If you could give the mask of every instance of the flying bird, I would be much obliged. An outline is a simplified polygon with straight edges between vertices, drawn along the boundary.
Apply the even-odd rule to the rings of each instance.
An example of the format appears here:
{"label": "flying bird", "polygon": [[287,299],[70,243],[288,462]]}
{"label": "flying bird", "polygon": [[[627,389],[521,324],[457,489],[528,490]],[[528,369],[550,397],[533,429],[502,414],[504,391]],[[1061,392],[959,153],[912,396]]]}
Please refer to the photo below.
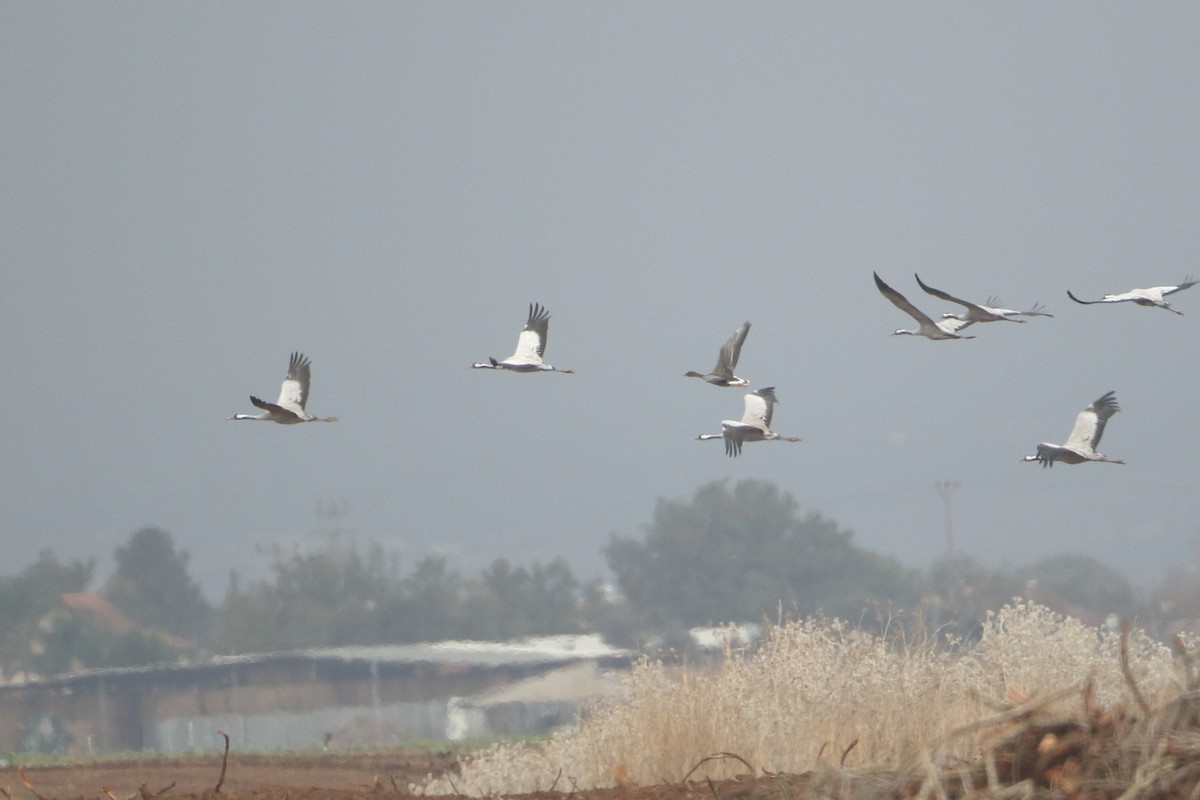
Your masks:
{"label": "flying bird", "polygon": [[959,335],[955,331],[960,330],[972,323],[956,324],[960,320],[944,320],[940,323],[936,323],[929,317],[914,306],[901,294],[884,282],[877,273],[873,273],[876,284],[879,290],[890,302],[913,318],[920,326],[915,330],[898,329],[894,331],[894,335],[920,335],[932,340],[955,339],[972,339],[976,337]]}
{"label": "flying bird", "polygon": [[698,377],[716,386],[729,387],[742,387],[750,385],[748,381],[734,374],[743,344],[750,328],[750,322],[746,321],[738,328],[720,350],[717,363],[711,372],[704,374],[694,371],[685,372],[685,377]]}
{"label": "flying bird", "polygon": [[994,307],[992,303],[996,302],[993,298],[989,298],[986,304],[976,304],[953,296],[941,290],[929,286],[922,281],[918,275],[914,273],[917,282],[926,293],[962,306],[967,310],[958,314],[942,314],[944,319],[952,318],[971,323],[981,323],[1007,320],[1024,324],[1025,320],[1016,318],[1023,316],[1054,316],[1043,311],[1041,306],[1037,304],[1027,311],[1018,311],[1010,309]]}
{"label": "flying bird", "polygon": [[1130,302],[1149,307],[1156,306],[1181,315],[1184,313],[1172,307],[1164,298],[1167,296],[1195,285],[1198,281],[1189,276],[1179,285],[1153,287],[1145,289],[1134,289],[1121,294],[1105,294],[1100,300],[1090,301],[1082,300],[1075,296],[1071,291],[1067,290],[1068,297],[1078,303],[1087,304]]}
{"label": "flying bird", "polygon": [[572,374],[575,370],[558,368],[544,362],[543,358],[548,336],[549,313],[539,304],[531,303],[526,324],[519,336],[515,352],[511,356],[501,361],[490,357],[488,362],[478,362],[471,365],[475,368],[511,370],[517,372],[555,371]]}
{"label": "flying bird", "polygon": [[275,403],[270,403],[253,396],[250,397],[251,404],[264,411],[257,415],[238,413],[228,419],[234,420],[254,420],[271,421],[282,424],[292,424],[304,422],[336,422],[338,417],[319,418],[308,414],[305,407],[309,391],[311,376],[309,360],[299,352],[293,352],[290,359],[287,375],[283,381],[278,399]]}
{"label": "flying bird", "polygon": [[698,440],[724,439],[726,455],[733,457],[740,455],[744,443],[771,440],[794,442],[802,441],[797,437],[784,437],[770,429],[774,405],[778,403],[774,387],[768,387],[746,394],[744,400],[744,413],[741,421],[729,420],[722,420],[723,432],[718,434],[702,434],[694,438]]}
{"label": "flying bird", "polygon": [[1110,391],[1102,396],[1078,414],[1072,431],[1065,444],[1038,443],[1036,455],[1024,455],[1023,461],[1038,461],[1045,467],[1051,467],[1056,460],[1070,465],[1093,461],[1124,464],[1124,460],[1109,458],[1096,451],[1107,422],[1111,416],[1120,410],[1114,392]]}

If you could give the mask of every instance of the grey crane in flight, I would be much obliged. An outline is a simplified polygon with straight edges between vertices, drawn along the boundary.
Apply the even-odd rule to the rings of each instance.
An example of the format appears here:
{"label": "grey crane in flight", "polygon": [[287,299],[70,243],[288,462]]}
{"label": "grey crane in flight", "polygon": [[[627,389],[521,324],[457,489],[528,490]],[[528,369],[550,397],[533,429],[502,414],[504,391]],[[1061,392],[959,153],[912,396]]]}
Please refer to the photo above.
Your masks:
{"label": "grey crane in flight", "polygon": [[305,408],[311,380],[310,361],[301,353],[293,352],[290,358],[288,372],[281,385],[279,397],[275,403],[269,403],[254,396],[250,397],[251,404],[264,411],[258,415],[238,413],[228,419],[234,420],[250,420],[271,421],[282,424],[294,424],[304,422],[336,422],[338,417],[319,418],[308,414]]}
{"label": "grey crane in flight", "polygon": [[1132,302],[1139,305],[1149,307],[1159,307],[1177,314],[1184,314],[1173,307],[1164,297],[1194,286],[1198,281],[1189,276],[1184,281],[1177,285],[1152,287],[1144,289],[1135,289],[1119,294],[1106,294],[1099,300],[1088,301],[1080,299],[1067,289],[1068,296],[1074,301],[1081,304],[1090,304]]}
{"label": "grey crane in flight", "polygon": [[741,420],[722,420],[723,433],[700,434],[694,439],[701,440],[724,439],[726,455],[733,457],[740,455],[744,443],[774,440],[792,442],[802,441],[799,437],[784,437],[770,429],[774,406],[778,403],[774,387],[768,387],[746,394],[744,398],[744,413]]}
{"label": "grey crane in flight", "polygon": [[894,335],[918,335],[934,340],[959,339],[971,339],[976,337],[960,335],[955,333],[971,323],[955,324],[963,321],[956,320],[943,320],[939,324],[918,309],[901,294],[882,280],[877,273],[873,273],[875,282],[880,293],[896,306],[915,320],[919,326],[916,330],[898,329],[894,331]]}
{"label": "grey crane in flight", "polygon": [[1027,462],[1036,461],[1041,463],[1043,467],[1052,467],[1055,461],[1070,464],[1077,464],[1091,461],[1124,464],[1123,460],[1110,458],[1096,451],[1109,418],[1120,409],[1113,390],[1099,398],[1078,414],[1073,428],[1065,444],[1038,443],[1036,454],[1024,456],[1022,460]]}
{"label": "grey crane in flight", "polygon": [[545,308],[536,303],[531,303],[526,324],[519,335],[517,346],[513,354],[502,360],[491,358],[486,362],[479,362],[472,364],[473,368],[482,369],[499,369],[522,372],[555,371],[565,373],[574,373],[572,369],[557,368],[543,361],[548,336],[549,314]]}
{"label": "grey crane in flight", "polygon": [[944,319],[958,319],[972,324],[999,321],[1011,321],[1021,323],[1027,321],[1017,317],[1042,316],[1054,316],[1044,311],[1042,306],[1038,304],[1026,311],[1021,311],[993,306],[996,301],[992,298],[988,299],[987,304],[978,304],[958,298],[944,291],[928,286],[914,273],[917,282],[926,293],[947,301],[963,306],[966,311],[954,314],[946,313],[942,315]]}

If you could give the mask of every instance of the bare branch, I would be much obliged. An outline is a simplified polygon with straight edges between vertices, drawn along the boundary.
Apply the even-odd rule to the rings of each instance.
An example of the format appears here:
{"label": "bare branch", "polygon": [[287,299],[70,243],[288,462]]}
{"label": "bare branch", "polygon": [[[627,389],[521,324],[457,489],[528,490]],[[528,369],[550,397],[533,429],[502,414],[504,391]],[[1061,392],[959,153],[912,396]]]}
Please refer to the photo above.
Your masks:
{"label": "bare branch", "polygon": [[228,758],[230,746],[230,736],[223,730],[218,730],[218,734],[224,738],[224,749],[220,773],[218,780],[214,788],[214,793],[220,793],[226,775]]}
{"label": "bare branch", "polygon": [[747,767],[751,775],[755,774],[754,768],[743,758],[737,754],[726,752],[713,753],[701,759],[682,779],[680,783],[686,783],[688,779],[700,766],[709,761],[722,760],[731,758],[737,760]]}
{"label": "bare branch", "polygon": [[47,800],[33,785],[24,774],[23,767],[19,765],[16,770],[16,773],[19,779],[29,792],[35,796],[39,800]]}
{"label": "bare branch", "polygon": [[1130,664],[1128,643],[1131,627],[1128,622],[1122,622],[1120,630],[1120,657],[1121,669],[1126,681],[1130,688],[1136,702],[1143,713],[1149,715],[1151,710],[1135,680]]}

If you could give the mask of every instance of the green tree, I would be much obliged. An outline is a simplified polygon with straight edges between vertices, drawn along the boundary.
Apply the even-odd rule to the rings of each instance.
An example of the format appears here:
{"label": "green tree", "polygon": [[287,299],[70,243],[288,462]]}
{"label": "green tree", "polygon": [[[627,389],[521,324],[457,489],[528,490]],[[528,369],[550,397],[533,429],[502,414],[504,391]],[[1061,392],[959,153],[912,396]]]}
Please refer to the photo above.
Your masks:
{"label": "green tree", "polygon": [[464,597],[466,585],[461,575],[449,567],[447,560],[441,556],[429,555],[417,562],[411,574],[403,580],[400,595],[388,603],[386,639],[398,642],[433,641],[440,639],[461,637],[465,635],[465,614]]}
{"label": "green tree", "polygon": [[1025,588],[1023,595],[1062,613],[1069,614],[1091,624],[1100,624],[1111,612],[1123,617],[1132,612],[1135,606],[1134,590],[1131,584],[1113,569],[1092,557],[1080,554],[1050,556],[1018,572],[1017,576]]}
{"label": "green tree", "polygon": [[128,544],[115,550],[116,571],[106,584],[104,594],[118,608],[136,622],[146,627],[159,629],[198,642],[206,637],[211,617],[211,609],[197,583],[191,579],[187,567],[190,555],[185,551],[177,551],[170,535],[157,527],[146,527],[132,534]]}
{"label": "green tree", "polygon": [[932,564],[928,570],[926,580],[927,590],[922,601],[922,617],[919,621],[929,629],[968,640],[975,640],[981,634],[989,613],[1001,608],[1015,597],[1023,595],[1024,583],[1006,570],[989,569],[967,556],[956,555],[952,558],[942,558]]}
{"label": "green tree", "polygon": [[467,610],[465,621],[469,627],[465,634],[472,638],[500,640],[524,636],[574,632],[580,630],[578,583],[563,560],[557,559],[546,565],[535,562],[530,569],[512,566],[506,559],[498,559],[470,585],[466,602]]}
{"label": "green tree", "polygon": [[914,579],[896,562],[854,547],[851,533],[814,513],[797,519],[795,501],[767,482],[745,480],[730,488],[724,480],[701,487],[690,501],[659,500],[644,541],[614,535],[604,551],[622,592],[648,625],[663,628],[776,616],[777,610],[804,615],[824,613],[857,619],[869,603],[892,601],[911,604],[918,597]]}
{"label": "green tree", "polygon": [[563,560],[517,568],[500,558],[476,578],[467,580],[441,557],[429,555],[415,564],[412,572],[401,580],[394,559],[374,544],[364,559],[356,550],[334,546],[313,554],[276,555],[274,582],[258,582],[243,590],[235,575],[218,616],[217,649],[224,654],[351,644],[429,641],[456,638],[505,639],[529,635],[572,632],[582,629],[578,583]]}
{"label": "green tree", "polygon": [[310,553],[275,551],[272,567],[274,583],[259,582],[242,591],[234,579],[218,617],[217,646],[220,652],[228,653],[372,643],[384,640],[385,611],[400,588],[395,558],[386,553],[380,545],[372,544],[365,557],[355,548],[335,545]]}
{"label": "green tree", "polygon": [[109,667],[125,667],[174,661],[176,654],[161,639],[146,631],[130,630],[119,635],[100,629],[88,615],[64,615],[57,617],[41,638],[41,647],[30,659],[31,669],[42,674],[55,674],[85,669]]}
{"label": "green tree", "polygon": [[59,599],[63,593],[85,591],[91,582],[95,567],[95,559],[62,563],[50,550],[42,550],[35,561],[15,577],[0,577],[0,668],[6,673],[22,670],[38,669],[31,659],[34,651],[43,647],[39,638],[45,633],[39,629],[39,624],[46,615],[61,604]]}

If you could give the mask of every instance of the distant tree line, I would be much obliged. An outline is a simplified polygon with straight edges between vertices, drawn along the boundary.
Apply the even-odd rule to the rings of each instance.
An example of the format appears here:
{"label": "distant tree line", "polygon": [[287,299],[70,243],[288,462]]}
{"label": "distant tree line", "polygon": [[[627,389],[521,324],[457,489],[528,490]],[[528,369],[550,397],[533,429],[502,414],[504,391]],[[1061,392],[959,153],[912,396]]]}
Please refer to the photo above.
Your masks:
{"label": "distant tree line", "polygon": [[1200,618],[1200,581],[1192,574],[1175,574],[1143,604],[1137,601],[1132,587],[1115,572],[1087,556],[1060,556],[1018,569],[989,569],[961,556],[918,570],[855,546],[852,534],[816,513],[799,514],[796,501],[769,482],[708,483],[688,499],[660,500],[642,537],[614,535],[603,549],[616,585],[593,579],[582,583],[561,559],[521,566],[500,558],[476,576],[464,576],[441,557],[426,556],[402,571],[399,559],[374,543],[363,550],[336,542],[314,552],[276,550],[272,555],[271,577],[244,585],[235,572],[220,606],[212,607],[188,572],[189,557],[163,529],[138,530],[114,553],[115,569],[103,586],[92,590],[96,560],[63,562],[48,550],[17,576],[0,577],[0,668],[6,678],[19,673],[46,674],[91,667],[124,666],[199,657],[204,653],[239,654],[316,647],[461,639],[507,639],[542,634],[598,632],[622,647],[686,646],[691,626],[817,615],[836,616],[859,625],[919,624],[969,638],[988,612],[1019,595],[1096,624],[1108,615],[1139,615],[1139,622],[1152,625],[1164,608],[1174,618]]}

